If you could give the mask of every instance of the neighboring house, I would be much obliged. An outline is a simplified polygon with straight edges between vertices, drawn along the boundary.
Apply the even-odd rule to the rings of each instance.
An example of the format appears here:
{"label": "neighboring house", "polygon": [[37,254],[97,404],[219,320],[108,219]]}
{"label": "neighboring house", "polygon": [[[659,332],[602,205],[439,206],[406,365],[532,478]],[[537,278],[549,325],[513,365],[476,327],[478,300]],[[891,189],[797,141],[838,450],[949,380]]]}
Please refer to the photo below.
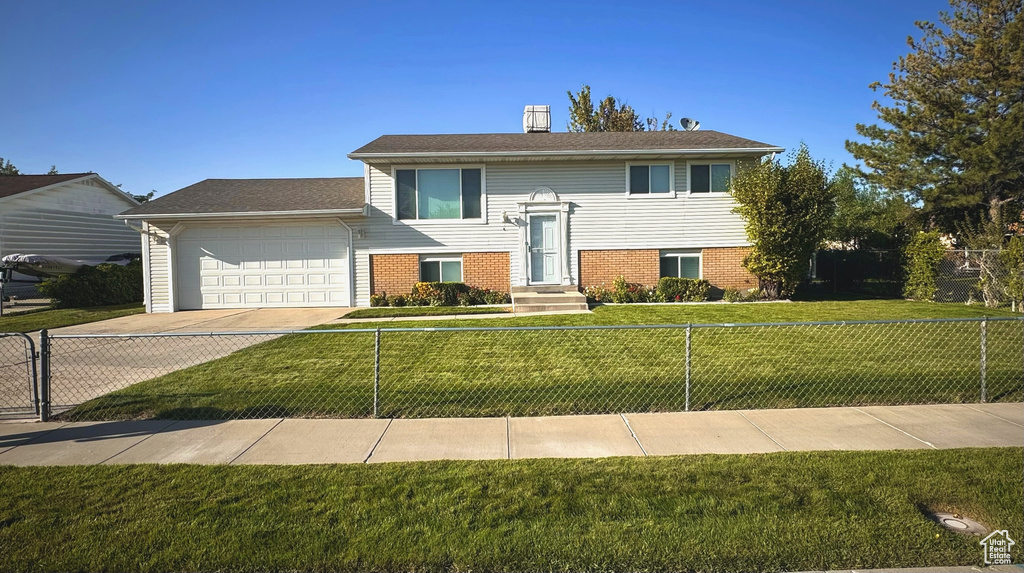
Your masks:
{"label": "neighboring house", "polygon": [[364,178],[206,180],[127,211],[119,217],[139,221],[150,240],[144,242],[148,311],[157,312],[204,308],[296,306],[368,306],[371,293],[407,293],[418,280],[462,281],[473,286],[518,291],[541,286],[565,290],[610,283],[620,273],[629,281],[654,285],[662,275],[705,278],[717,289],[757,286],[740,262],[750,246],[728,190],[730,179],[742,165],[784,150],[775,146],[713,131],[620,133],[537,133],[382,136],[348,155],[364,163]]}
{"label": "neighboring house", "polygon": [[113,216],[140,203],[93,172],[55,175],[0,175],[0,257],[15,253],[59,256],[99,263],[114,254],[139,253],[141,246],[138,233],[128,227]]}

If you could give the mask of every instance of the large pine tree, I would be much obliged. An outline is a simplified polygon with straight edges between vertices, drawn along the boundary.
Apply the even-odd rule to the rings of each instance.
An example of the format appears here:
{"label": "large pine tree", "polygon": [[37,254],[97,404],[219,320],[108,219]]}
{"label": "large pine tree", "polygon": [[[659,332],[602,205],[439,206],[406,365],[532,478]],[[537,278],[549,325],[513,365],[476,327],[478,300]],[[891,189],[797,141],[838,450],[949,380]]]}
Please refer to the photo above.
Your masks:
{"label": "large pine tree", "polygon": [[876,82],[870,87],[883,90],[893,105],[872,104],[884,126],[857,124],[857,132],[869,142],[846,141],[846,148],[866,166],[861,173],[867,180],[920,204],[927,224],[950,232],[967,217],[981,217],[992,222],[1000,220],[1000,212],[1019,215],[1024,197],[1024,36],[1021,15],[1023,0],[951,0],[952,11],[940,13],[941,26],[930,22],[916,22],[923,33],[922,39],[907,38],[912,51],[895,62],[887,83]]}

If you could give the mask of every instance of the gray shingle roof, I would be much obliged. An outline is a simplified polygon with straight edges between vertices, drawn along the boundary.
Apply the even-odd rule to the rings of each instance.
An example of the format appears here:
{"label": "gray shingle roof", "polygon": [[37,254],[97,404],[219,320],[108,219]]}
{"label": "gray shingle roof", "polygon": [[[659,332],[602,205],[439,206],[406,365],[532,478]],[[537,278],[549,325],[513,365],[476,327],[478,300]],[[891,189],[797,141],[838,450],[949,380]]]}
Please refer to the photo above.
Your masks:
{"label": "gray shingle roof", "polygon": [[94,174],[90,173],[68,173],[70,174],[46,175],[6,175],[0,176],[0,198],[11,196],[43,187],[76,179]]}
{"label": "gray shingle roof", "polygon": [[293,211],[311,211],[353,209],[361,209],[365,203],[364,180],[361,176],[340,178],[237,179],[207,179],[148,202],[124,212],[120,216],[195,214],[247,213]]}
{"label": "gray shingle roof", "polygon": [[451,134],[429,135],[384,135],[349,154],[351,158],[376,155],[430,153],[504,153],[527,152],[550,153],[565,152],[576,153],[589,151],[606,152],[707,150],[716,149],[755,149],[778,150],[776,146],[715,131],[699,130],[691,131],[619,132],[583,133],[565,132],[547,133]]}

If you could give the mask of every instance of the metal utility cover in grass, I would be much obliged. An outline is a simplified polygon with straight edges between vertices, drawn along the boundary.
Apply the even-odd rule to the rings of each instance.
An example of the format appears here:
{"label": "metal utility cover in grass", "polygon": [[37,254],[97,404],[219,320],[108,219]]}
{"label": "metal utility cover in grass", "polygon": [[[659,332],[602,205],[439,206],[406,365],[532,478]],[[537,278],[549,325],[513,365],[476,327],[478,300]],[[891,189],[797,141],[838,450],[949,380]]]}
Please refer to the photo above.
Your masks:
{"label": "metal utility cover in grass", "polygon": [[958,514],[948,513],[932,513],[927,516],[943,527],[949,530],[966,535],[983,536],[988,533],[987,528],[979,523]]}

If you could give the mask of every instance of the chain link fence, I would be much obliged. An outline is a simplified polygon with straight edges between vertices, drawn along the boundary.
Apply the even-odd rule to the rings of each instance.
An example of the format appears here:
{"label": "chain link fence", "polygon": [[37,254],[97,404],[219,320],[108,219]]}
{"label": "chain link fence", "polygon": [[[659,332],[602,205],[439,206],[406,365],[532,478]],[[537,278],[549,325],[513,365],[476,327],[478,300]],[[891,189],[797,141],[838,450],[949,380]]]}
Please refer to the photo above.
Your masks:
{"label": "chain link fence", "polygon": [[453,417],[557,415],[700,410],[1024,401],[1024,318],[1006,318],[804,323],[629,326],[387,329],[357,329],[254,333],[44,336],[41,379],[45,413],[67,420],[276,418],[281,417]]}
{"label": "chain link fence", "polygon": [[937,291],[933,300],[937,302],[956,302],[970,304],[983,304],[987,307],[1000,307],[1009,306],[1017,310],[1021,303],[1024,279],[1019,270],[1014,268],[1008,256],[1009,251],[993,250],[951,250],[946,253],[940,267],[936,283]]}
{"label": "chain link fence", "polygon": [[27,335],[16,333],[0,333],[0,418],[11,416],[39,415],[39,400],[37,378],[37,364],[35,358],[35,345],[33,339]]}

